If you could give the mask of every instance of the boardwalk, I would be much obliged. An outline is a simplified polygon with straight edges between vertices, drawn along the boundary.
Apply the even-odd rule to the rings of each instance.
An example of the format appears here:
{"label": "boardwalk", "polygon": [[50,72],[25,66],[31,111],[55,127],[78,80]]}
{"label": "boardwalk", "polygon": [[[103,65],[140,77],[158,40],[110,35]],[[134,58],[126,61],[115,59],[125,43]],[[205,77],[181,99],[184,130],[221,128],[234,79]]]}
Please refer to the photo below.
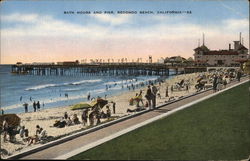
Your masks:
{"label": "boardwalk", "polygon": [[[143,122],[154,117],[161,115],[179,107],[209,95],[213,93],[211,89],[207,91],[199,94],[176,102],[168,105],[167,106],[163,106],[157,109],[132,118],[104,128],[98,130],[92,133],[89,133],[71,140],[45,149],[23,157],[18,159],[50,159],[57,158],[77,149],[90,144],[105,137],[107,137],[122,130]],[[232,86],[238,83],[239,82],[234,81],[228,85],[228,87]],[[241,81],[248,80],[249,80],[249,78],[245,78]]]}

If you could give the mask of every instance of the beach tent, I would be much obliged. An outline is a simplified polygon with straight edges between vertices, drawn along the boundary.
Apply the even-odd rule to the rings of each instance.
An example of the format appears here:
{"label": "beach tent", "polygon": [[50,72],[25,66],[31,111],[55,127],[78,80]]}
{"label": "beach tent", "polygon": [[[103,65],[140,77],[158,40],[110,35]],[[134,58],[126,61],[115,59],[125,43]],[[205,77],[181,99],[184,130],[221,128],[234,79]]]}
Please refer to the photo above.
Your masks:
{"label": "beach tent", "polygon": [[75,105],[70,108],[72,110],[86,109],[90,108],[93,106],[87,103],[83,103],[85,102],[81,103]]}
{"label": "beach tent", "polygon": [[19,125],[20,125],[20,119],[21,121],[20,117],[19,117],[15,114],[3,114],[5,115],[0,115],[0,128],[2,129],[4,119],[7,118],[7,122],[9,126],[15,127]]}
{"label": "beach tent", "polygon": [[95,106],[100,106],[98,107],[103,108],[107,103],[108,105],[108,100],[105,100],[101,98],[97,98],[96,100],[91,102],[92,108],[97,107]]}

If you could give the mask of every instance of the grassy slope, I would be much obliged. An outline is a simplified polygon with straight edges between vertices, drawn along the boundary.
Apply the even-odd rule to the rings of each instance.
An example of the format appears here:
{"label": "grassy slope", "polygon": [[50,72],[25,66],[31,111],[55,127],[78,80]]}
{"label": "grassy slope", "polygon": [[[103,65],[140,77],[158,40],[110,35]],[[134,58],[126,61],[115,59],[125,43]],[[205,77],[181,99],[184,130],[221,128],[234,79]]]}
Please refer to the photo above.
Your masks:
{"label": "grassy slope", "polygon": [[110,141],[104,144],[87,151],[69,159],[75,159],[130,160],[130,159],[137,160],[137,159],[144,160],[162,159],[167,160],[179,160],[183,159],[188,160],[206,160],[210,159],[217,160],[221,159],[225,160],[246,159],[250,154],[250,112],[249,83],[245,83],[245,84],[225,92],[217,96],[176,113],[166,118],[160,120]]}

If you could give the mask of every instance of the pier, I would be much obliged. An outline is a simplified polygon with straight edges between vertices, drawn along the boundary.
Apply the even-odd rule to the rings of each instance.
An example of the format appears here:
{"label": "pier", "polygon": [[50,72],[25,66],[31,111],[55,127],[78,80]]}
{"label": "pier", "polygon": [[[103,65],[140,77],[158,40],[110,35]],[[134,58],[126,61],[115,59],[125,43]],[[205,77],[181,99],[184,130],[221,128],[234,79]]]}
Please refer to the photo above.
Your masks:
{"label": "pier", "polygon": [[69,64],[65,65],[57,64],[16,64],[11,66],[11,72],[14,74],[40,75],[49,76],[47,75],[66,76],[107,76],[130,75],[146,75],[150,76],[154,75],[161,76],[168,76],[170,71],[174,71],[174,74],[180,74],[198,72],[206,71],[206,67],[176,66],[171,66],[161,63],[105,63],[95,64],[87,63],[85,64]]}

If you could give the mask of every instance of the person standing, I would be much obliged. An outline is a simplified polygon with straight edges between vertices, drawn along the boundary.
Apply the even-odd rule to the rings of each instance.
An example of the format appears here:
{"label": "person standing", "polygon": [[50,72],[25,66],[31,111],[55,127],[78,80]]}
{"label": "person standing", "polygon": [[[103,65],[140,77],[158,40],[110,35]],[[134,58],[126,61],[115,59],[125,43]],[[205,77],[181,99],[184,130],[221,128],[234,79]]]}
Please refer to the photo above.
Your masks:
{"label": "person standing", "polygon": [[6,142],[7,140],[7,136],[9,129],[9,125],[7,121],[8,121],[7,118],[4,118],[3,125],[3,135],[4,133],[3,141]]}
{"label": "person standing", "polygon": [[25,113],[29,112],[28,111],[28,103],[24,103],[23,105],[25,109]]}
{"label": "person standing", "polygon": [[145,99],[146,97],[148,104],[150,110],[152,107],[151,100],[152,102],[152,92],[149,84],[148,87],[148,88],[146,92]]}
{"label": "person standing", "polygon": [[89,101],[91,96],[89,91],[87,98],[88,102]]}
{"label": "person standing", "polygon": [[87,109],[83,111],[82,116],[81,115],[82,121],[84,126],[87,125],[88,113],[88,109]]}
{"label": "person standing", "polygon": [[218,79],[217,75],[214,75],[213,84],[213,92],[216,92],[217,90],[217,79]]}
{"label": "person standing", "polygon": [[111,117],[111,111],[108,105],[106,107],[106,112],[108,119]]}
{"label": "person standing", "polygon": [[173,93],[174,89],[172,84],[171,87],[171,93]]}
{"label": "person standing", "polygon": [[113,111],[114,115],[116,112],[116,104],[117,103],[113,102]]}
{"label": "person standing", "polygon": [[67,120],[68,119],[68,115],[66,111],[64,114],[64,119]]}
{"label": "person standing", "polygon": [[152,94],[153,98],[152,96],[152,103],[154,109],[156,106],[156,98],[158,90],[156,86],[154,84],[150,84],[152,85]]}
{"label": "person standing", "polygon": [[236,78],[237,77],[238,82],[240,82],[240,81],[242,74],[240,70],[238,70],[237,74]]}
{"label": "person standing", "polygon": [[168,87],[167,85],[166,90],[165,97],[169,97],[168,92]]}
{"label": "person standing", "polygon": [[33,105],[34,112],[36,112],[36,102],[34,100]]}
{"label": "person standing", "polygon": [[37,106],[37,110],[40,111],[40,102],[38,101],[36,105]]}

